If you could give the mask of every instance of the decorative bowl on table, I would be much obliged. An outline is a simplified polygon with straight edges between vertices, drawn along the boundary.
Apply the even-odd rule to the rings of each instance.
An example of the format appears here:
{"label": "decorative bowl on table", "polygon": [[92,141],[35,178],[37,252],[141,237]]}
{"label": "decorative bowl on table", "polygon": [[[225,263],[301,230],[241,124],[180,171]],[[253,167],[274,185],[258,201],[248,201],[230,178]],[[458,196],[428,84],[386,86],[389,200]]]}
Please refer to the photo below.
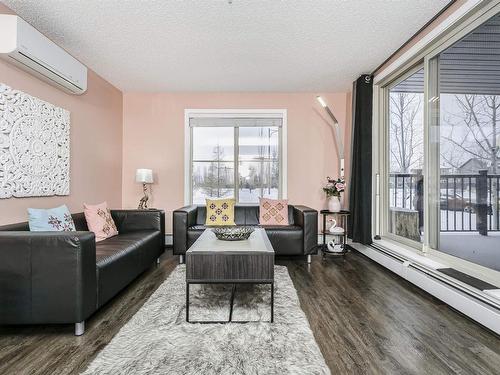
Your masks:
{"label": "decorative bowl on table", "polygon": [[216,236],[218,240],[231,241],[237,241],[244,240],[248,239],[251,234],[254,230],[254,228],[250,227],[234,226],[229,227],[223,227],[213,228],[212,230]]}

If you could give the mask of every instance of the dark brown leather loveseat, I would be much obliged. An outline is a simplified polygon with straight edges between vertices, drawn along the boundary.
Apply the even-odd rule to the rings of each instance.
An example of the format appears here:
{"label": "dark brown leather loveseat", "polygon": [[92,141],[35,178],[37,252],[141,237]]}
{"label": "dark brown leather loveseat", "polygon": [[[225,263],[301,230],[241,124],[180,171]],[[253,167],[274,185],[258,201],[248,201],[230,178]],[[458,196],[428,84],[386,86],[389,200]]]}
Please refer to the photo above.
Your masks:
{"label": "dark brown leather loveseat", "polygon": [[30,232],[28,222],[10,225],[0,226],[0,324],[59,324],[74,323],[76,336],[84,333],[84,321],[156,261],[165,249],[165,225],[164,212],[160,210],[110,210],[119,232],[117,236],[96,243],[94,233],[89,233],[83,212],[72,215],[77,232]]}
{"label": "dark brown leather loveseat", "polygon": [[[277,255],[292,255],[307,256],[309,263],[313,254],[317,254],[318,232],[318,212],[311,208],[300,205],[288,205],[288,212],[289,226],[263,226]],[[175,255],[181,255],[181,263],[185,253],[206,228],[205,224],[206,216],[206,206],[191,205],[178,209],[173,212],[173,251]],[[248,226],[259,226],[259,206],[253,205],[235,205],[235,221],[236,225]]]}

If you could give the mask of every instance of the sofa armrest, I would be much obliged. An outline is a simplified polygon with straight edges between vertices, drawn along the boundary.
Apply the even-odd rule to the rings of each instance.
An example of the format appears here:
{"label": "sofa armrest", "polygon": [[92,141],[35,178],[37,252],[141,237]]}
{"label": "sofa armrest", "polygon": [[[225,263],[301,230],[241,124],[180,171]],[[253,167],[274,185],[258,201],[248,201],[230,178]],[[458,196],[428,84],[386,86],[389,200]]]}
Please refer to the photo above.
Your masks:
{"label": "sofa armrest", "polygon": [[189,227],[196,224],[197,211],[198,207],[195,205],[190,205],[178,209],[173,212],[173,253],[177,255],[184,255],[187,250],[187,232]]}
{"label": "sofa armrest", "polygon": [[90,316],[96,309],[96,256],[95,237],[92,232],[53,232],[5,231],[0,233],[0,324],[72,323],[81,322]]}
{"label": "sofa armrest", "polygon": [[299,205],[294,207],[293,212],[294,219],[294,223],[302,227],[303,233],[303,239],[304,253],[305,255],[316,254],[318,246],[318,211],[306,206]]}

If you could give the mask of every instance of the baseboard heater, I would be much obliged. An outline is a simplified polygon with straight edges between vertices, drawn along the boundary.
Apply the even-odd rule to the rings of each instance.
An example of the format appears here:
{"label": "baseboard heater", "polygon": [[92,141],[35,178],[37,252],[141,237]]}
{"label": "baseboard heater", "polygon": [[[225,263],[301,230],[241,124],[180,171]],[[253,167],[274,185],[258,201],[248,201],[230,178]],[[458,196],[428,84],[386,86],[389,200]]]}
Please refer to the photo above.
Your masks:
{"label": "baseboard heater", "polygon": [[350,243],[352,247],[369,258],[373,260],[452,307],[496,333],[500,335],[500,304],[497,300],[479,291],[467,287],[467,285],[439,271],[418,263],[418,262],[395,252],[380,246],[375,245],[367,246],[356,243]]}

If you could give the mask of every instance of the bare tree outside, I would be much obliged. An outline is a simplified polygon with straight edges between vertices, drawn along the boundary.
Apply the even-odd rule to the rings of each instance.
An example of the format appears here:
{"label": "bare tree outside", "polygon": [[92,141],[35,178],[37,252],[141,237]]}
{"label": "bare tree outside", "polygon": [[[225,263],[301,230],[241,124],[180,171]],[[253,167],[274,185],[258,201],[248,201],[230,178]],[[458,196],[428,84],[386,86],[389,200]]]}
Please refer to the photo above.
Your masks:
{"label": "bare tree outside", "polygon": [[[499,174],[500,150],[500,96],[493,95],[451,94],[441,94],[441,100],[446,102],[443,108],[441,128],[441,144],[440,151],[442,174],[463,174],[462,165],[472,160],[485,167],[480,169],[487,169],[490,175]],[[421,168],[423,155],[422,148],[423,142],[422,115],[423,97],[421,93],[399,92],[390,92],[390,161],[391,173],[410,174]],[[498,195],[498,186],[496,180],[492,178],[488,193],[492,197],[490,202],[491,210],[492,228],[499,229],[497,212],[498,206],[494,200]],[[472,191],[472,202],[463,203],[469,207],[473,207],[476,197],[476,191]],[[455,199],[467,199],[462,196]],[[466,173],[478,173],[478,171],[470,172]]]}
{"label": "bare tree outside", "polygon": [[394,234],[418,242],[422,242],[424,209],[423,204],[423,176],[421,172],[423,167],[423,70],[420,69],[391,89],[389,93],[389,165],[390,169],[389,180],[389,231]]}
{"label": "bare tree outside", "polygon": [[465,161],[463,156],[473,157],[483,161],[489,166],[489,170],[491,174],[498,174],[499,149],[498,138],[500,131],[500,97],[495,95],[454,95],[454,99],[459,111],[458,113],[449,114],[444,117],[444,122],[452,129],[448,135],[442,135],[443,139],[447,140],[452,146],[440,153],[442,157],[451,167],[457,169]]}
{"label": "bare tree outside", "polygon": [[422,107],[423,95],[419,93],[397,92],[391,92],[390,97],[390,137],[391,145],[390,149],[391,157],[391,172],[410,173],[412,169],[421,168],[423,155],[421,151],[423,139],[422,124]]}
{"label": "bare tree outside", "polygon": [[[455,171],[460,172],[460,167],[469,160],[475,159],[488,170],[488,174],[497,175],[499,170],[500,147],[499,143],[500,127],[500,96],[494,95],[483,95],[464,94],[453,96],[454,112],[448,111],[443,117],[443,122],[448,131],[440,136],[446,141],[448,147],[441,147],[441,157],[444,162]],[[497,202],[492,201],[491,205],[492,211],[492,227],[498,230]],[[498,196],[498,187],[496,179],[492,179],[489,193],[493,198]]]}

